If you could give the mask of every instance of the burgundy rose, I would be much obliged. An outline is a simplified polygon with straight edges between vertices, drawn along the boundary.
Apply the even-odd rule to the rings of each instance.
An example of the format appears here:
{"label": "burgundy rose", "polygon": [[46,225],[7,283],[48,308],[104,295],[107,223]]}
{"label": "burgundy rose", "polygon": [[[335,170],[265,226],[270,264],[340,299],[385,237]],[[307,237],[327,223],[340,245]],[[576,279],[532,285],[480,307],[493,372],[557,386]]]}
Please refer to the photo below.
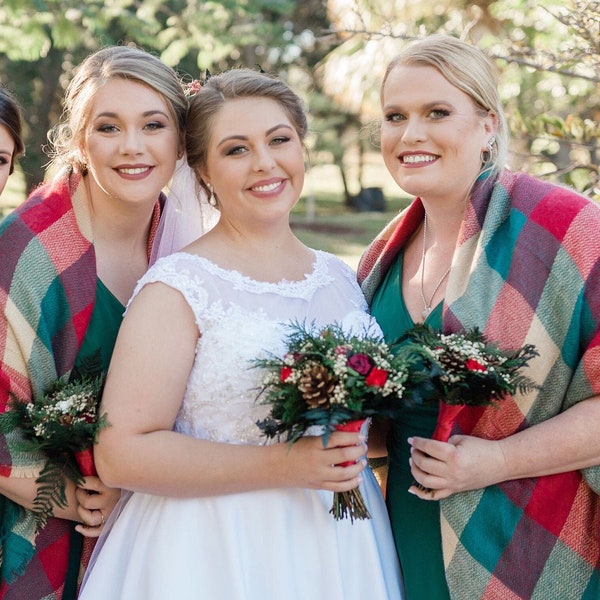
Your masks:
{"label": "burgundy rose", "polygon": [[364,354],[357,353],[352,355],[347,362],[348,366],[354,370],[361,375],[367,375],[371,370],[372,366],[370,358]]}

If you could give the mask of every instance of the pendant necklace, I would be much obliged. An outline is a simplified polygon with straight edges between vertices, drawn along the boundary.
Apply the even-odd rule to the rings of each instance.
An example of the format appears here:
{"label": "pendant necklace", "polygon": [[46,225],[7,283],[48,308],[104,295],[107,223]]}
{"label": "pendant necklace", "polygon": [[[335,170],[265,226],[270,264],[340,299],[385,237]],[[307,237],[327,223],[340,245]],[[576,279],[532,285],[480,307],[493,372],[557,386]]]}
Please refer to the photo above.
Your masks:
{"label": "pendant necklace", "polygon": [[424,216],[423,227],[422,260],[421,261],[421,279],[420,292],[424,308],[422,315],[425,320],[432,311],[432,303],[436,293],[450,272],[450,266],[445,272],[435,287],[429,299],[428,303],[424,293],[424,276],[426,255],[427,237],[427,212]]}

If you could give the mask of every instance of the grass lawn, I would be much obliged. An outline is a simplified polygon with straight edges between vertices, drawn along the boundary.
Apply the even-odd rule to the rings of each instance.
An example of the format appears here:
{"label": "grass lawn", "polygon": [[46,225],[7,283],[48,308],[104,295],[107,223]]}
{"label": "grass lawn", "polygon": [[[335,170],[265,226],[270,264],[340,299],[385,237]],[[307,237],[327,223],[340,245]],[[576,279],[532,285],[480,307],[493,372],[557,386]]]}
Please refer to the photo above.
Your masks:
{"label": "grass lawn", "polygon": [[307,210],[307,197],[302,197],[292,213],[291,220],[292,228],[298,237],[307,245],[313,248],[328,251],[340,257],[352,267],[356,268],[359,258],[366,247],[381,230],[387,222],[409,203],[409,198],[386,198],[386,210],[382,212],[359,212],[348,209],[339,195],[321,193],[315,196],[314,209]]}

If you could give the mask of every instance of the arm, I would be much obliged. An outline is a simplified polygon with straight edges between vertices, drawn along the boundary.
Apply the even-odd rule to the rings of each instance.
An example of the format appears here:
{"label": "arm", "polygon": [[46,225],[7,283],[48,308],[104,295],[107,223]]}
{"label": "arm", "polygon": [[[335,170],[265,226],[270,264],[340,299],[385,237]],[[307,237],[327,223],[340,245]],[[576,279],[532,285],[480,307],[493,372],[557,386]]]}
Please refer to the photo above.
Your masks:
{"label": "arm", "polygon": [[[451,438],[448,444],[422,438],[412,438],[411,468],[414,478],[425,487],[435,490],[434,499],[438,500],[457,492],[478,489],[508,480],[547,475],[581,469],[600,464],[600,437],[597,432],[600,421],[600,395],[582,401],[563,412],[545,421],[498,441],[491,441],[469,436],[456,435]],[[410,491],[425,499],[432,499],[431,494],[413,487]]]}
{"label": "arm", "polygon": [[[345,491],[357,486],[365,463],[362,458],[367,450],[358,433],[337,432],[331,435],[327,448],[323,448],[321,438],[304,438],[291,446],[286,443],[263,446],[225,444],[201,440],[172,431],[193,363],[199,334],[192,311],[179,292],[161,283],[147,285],[133,301],[120,329],[103,395],[102,411],[106,412],[110,426],[101,430],[95,453],[97,467],[102,479],[111,486],[161,495],[187,497],[217,495],[279,487],[301,487]],[[331,467],[345,461],[359,461],[348,467]]]}

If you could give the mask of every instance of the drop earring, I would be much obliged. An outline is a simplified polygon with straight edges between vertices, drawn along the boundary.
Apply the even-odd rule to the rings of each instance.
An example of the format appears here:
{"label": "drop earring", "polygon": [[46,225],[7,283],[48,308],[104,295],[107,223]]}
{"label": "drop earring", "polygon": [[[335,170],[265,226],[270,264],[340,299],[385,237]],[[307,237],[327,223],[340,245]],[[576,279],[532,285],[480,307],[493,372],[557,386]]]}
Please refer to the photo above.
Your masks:
{"label": "drop earring", "polygon": [[207,183],[207,187],[210,195],[208,201],[211,206],[216,207],[217,205],[217,200],[214,194],[214,189],[212,185]]}
{"label": "drop earring", "polygon": [[488,165],[492,160],[494,149],[494,145],[496,141],[495,135],[488,140],[486,149],[481,151],[481,158],[480,158],[482,166]]}

